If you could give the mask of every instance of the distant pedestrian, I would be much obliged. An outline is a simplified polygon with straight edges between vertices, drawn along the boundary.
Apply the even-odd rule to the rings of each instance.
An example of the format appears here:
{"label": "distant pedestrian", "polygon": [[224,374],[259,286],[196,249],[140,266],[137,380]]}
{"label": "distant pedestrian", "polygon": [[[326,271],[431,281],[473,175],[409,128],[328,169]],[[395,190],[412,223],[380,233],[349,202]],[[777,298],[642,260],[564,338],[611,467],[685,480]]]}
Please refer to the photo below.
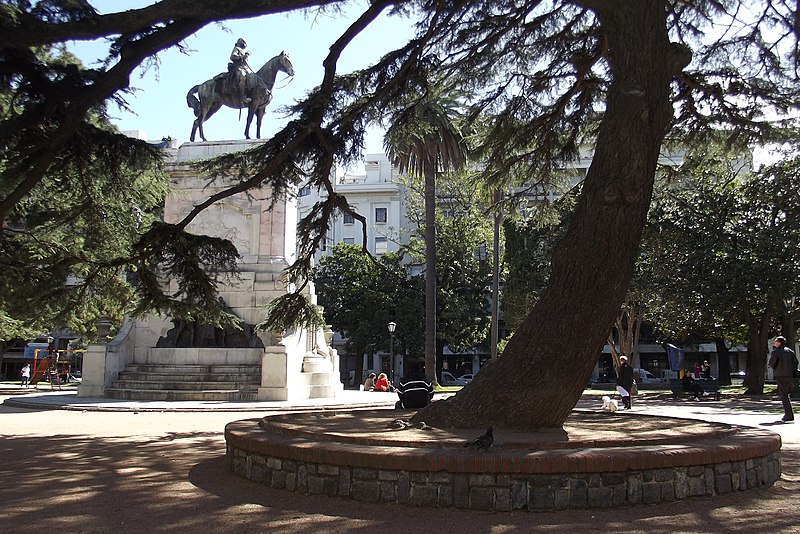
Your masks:
{"label": "distant pedestrian", "polygon": [[699,364],[700,363],[695,363],[695,365],[693,371],[694,377],[695,379],[699,379],[701,374],[701,368]]}
{"label": "distant pedestrian", "polygon": [[633,368],[628,363],[628,358],[623,354],[620,358],[620,364],[617,381],[617,390],[623,403],[624,409],[631,409],[631,391],[633,387],[634,376],[633,375]]}
{"label": "distant pedestrian", "polygon": [[702,378],[705,380],[710,380],[712,379],[711,374],[711,368],[709,363],[706,359],[706,361],[704,361],[702,367],[701,366]]}
{"label": "distant pedestrian", "polygon": [[30,364],[26,363],[23,367],[21,371],[21,386],[28,387],[28,383],[31,375],[31,369]]}
{"label": "distant pedestrian", "polygon": [[787,422],[793,421],[794,417],[791,402],[789,396],[794,384],[794,374],[798,367],[798,361],[797,357],[792,349],[785,346],[786,341],[783,336],[778,336],[774,342],[774,349],[771,354],[769,362],[769,366],[774,370],[774,378],[777,384],[777,391],[783,405],[784,413],[782,421]]}

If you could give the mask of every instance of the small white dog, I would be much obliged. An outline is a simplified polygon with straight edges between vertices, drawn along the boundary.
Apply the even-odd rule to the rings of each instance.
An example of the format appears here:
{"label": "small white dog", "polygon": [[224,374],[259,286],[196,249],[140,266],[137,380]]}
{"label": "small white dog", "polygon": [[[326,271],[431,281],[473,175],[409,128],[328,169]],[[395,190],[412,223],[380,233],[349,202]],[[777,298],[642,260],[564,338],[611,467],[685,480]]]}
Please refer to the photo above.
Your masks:
{"label": "small white dog", "polygon": [[606,395],[602,397],[603,404],[602,411],[616,412],[618,408],[617,400],[613,399]]}

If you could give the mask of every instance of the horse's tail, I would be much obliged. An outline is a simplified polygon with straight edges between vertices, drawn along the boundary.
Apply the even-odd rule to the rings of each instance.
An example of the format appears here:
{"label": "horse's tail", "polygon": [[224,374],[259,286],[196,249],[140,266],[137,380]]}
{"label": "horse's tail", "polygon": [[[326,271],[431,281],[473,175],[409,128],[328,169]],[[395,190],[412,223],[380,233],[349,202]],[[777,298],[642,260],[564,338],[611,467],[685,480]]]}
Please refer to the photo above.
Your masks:
{"label": "horse's tail", "polygon": [[193,96],[199,91],[200,85],[196,85],[190,89],[186,96],[187,103],[189,107],[193,109],[195,116],[198,116],[200,111],[200,102],[197,97]]}

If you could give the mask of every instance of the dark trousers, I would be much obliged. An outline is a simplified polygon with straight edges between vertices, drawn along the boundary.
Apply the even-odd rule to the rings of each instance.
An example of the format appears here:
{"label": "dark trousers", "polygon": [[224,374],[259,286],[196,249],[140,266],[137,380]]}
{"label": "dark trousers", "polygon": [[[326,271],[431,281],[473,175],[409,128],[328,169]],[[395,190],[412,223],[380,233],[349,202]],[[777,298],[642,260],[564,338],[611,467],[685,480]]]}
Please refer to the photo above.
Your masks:
{"label": "dark trousers", "polygon": [[777,390],[783,406],[784,412],[784,420],[793,420],[794,418],[791,403],[789,396],[793,388],[794,382],[793,378],[789,377],[774,377],[777,384]]}
{"label": "dark trousers", "polygon": [[684,389],[692,393],[698,397],[702,395],[703,391],[702,387],[698,384],[694,382],[689,382],[684,385]]}

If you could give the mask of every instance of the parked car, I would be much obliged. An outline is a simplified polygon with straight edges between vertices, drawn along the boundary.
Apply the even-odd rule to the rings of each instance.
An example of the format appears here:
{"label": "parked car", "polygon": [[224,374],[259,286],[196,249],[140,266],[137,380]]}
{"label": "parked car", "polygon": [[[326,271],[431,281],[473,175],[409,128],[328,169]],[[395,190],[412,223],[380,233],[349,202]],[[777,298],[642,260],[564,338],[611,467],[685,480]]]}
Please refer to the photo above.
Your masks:
{"label": "parked car", "polygon": [[646,370],[642,369],[637,369],[635,370],[638,374],[637,382],[641,384],[657,384],[663,382],[659,378],[654,376],[653,374]]}
{"label": "parked car", "polygon": [[458,379],[448,371],[442,371],[440,382],[441,385],[446,386],[464,385],[464,382]]}

